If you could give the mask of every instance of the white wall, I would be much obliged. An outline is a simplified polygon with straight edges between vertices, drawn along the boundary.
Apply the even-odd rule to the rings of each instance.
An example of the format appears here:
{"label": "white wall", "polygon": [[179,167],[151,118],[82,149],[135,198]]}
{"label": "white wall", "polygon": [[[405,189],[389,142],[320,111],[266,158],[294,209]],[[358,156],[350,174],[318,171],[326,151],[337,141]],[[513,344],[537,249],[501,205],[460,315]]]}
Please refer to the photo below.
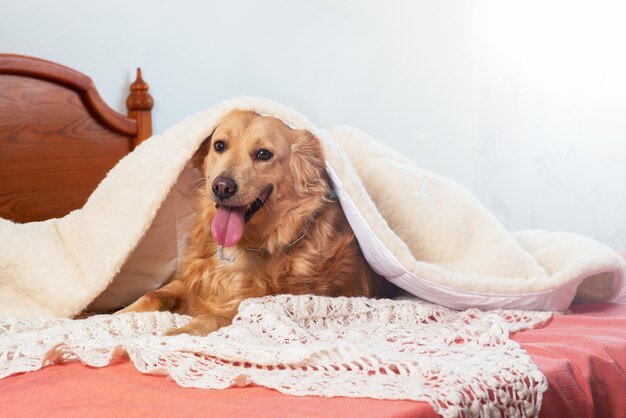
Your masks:
{"label": "white wall", "polygon": [[0,51],[34,55],[65,64],[91,76],[107,102],[123,112],[127,85],[136,66],[141,66],[157,103],[154,113],[155,132],[160,132],[179,120],[224,99],[246,94],[269,97],[297,108],[323,129],[342,124],[357,126],[408,155],[424,167],[453,178],[469,187],[509,229],[537,228],[573,231],[591,236],[617,249],[626,249],[626,26],[626,7],[622,2],[522,1],[298,1],[292,0],[240,1],[162,1],[0,0]]}

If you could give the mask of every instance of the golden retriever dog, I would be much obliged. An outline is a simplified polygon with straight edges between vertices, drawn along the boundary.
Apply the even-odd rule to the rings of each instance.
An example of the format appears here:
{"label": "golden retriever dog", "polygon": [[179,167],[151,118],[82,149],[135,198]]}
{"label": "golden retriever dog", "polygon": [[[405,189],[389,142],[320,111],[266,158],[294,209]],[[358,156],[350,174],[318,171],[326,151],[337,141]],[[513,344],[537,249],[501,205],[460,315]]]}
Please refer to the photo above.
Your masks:
{"label": "golden retriever dog", "polygon": [[161,288],[150,292],[120,312],[167,310],[195,316],[185,327],[169,331],[169,335],[181,334],[204,335],[231,323],[240,303],[248,298],[279,294],[310,294],[332,296],[353,296],[382,297],[390,289],[388,282],[373,272],[366,262],[327,177],[323,152],[319,140],[308,131],[291,129],[278,119],[244,111],[233,111],[222,119],[213,133],[202,145],[195,157],[201,160],[206,185],[199,190],[197,214],[180,270],[170,282]]}

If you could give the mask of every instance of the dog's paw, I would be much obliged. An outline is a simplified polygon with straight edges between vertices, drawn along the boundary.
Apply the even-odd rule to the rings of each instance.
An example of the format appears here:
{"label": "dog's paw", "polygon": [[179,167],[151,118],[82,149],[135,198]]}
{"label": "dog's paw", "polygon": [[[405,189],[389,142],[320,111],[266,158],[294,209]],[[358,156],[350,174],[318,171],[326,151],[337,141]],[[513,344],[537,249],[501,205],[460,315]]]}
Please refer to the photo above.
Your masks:
{"label": "dog's paw", "polygon": [[175,336],[179,335],[186,334],[194,336],[204,336],[208,335],[208,332],[205,333],[204,330],[197,327],[190,327],[191,323],[190,324],[183,326],[179,328],[173,328],[166,331],[163,335],[166,336]]}
{"label": "dog's paw", "polygon": [[210,314],[204,314],[195,317],[187,324],[179,328],[174,328],[166,331],[165,336],[174,336],[184,334],[195,336],[205,336],[225,326],[230,324],[231,320],[223,317]]}
{"label": "dog's paw", "polygon": [[179,328],[174,328],[170,329],[163,333],[163,336],[175,336],[183,334],[187,334],[186,333],[183,326]]}

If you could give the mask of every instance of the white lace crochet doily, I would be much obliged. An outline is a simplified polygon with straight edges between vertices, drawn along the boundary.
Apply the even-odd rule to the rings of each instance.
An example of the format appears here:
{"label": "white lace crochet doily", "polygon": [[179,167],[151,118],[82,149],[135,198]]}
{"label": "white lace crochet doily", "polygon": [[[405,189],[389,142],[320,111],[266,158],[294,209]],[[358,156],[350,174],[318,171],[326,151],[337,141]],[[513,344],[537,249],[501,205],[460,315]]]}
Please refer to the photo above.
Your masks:
{"label": "white lace crochet doily", "polygon": [[128,356],[141,373],[167,375],[183,387],[223,389],[233,386],[260,385],[293,395],[343,396],[426,401],[440,414],[446,417],[467,416],[537,416],[547,384],[546,379],[519,345],[509,338],[509,332],[530,328],[549,319],[551,314],[546,312],[453,310],[418,300],[376,300],[361,298],[335,298],[282,295],[244,301],[232,325],[204,337],[182,335],[174,337],[159,336],[168,328],[185,325],[191,318],[165,312],[96,316],[82,320],[41,318],[33,319],[0,318],[0,379],[17,373],[37,370],[48,365],[77,359],[90,366],[101,367]]}

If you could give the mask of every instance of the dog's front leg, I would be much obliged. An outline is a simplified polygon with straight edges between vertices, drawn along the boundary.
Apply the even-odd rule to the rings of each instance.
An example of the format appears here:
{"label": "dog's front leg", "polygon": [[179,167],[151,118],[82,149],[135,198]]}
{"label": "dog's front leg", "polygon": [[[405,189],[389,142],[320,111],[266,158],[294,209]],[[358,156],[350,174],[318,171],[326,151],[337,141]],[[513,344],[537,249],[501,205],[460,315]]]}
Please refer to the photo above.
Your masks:
{"label": "dog's front leg", "polygon": [[200,336],[205,336],[214,331],[225,326],[230,325],[232,321],[232,317],[229,318],[213,314],[202,314],[195,317],[185,326],[168,330],[165,334],[167,336],[173,336],[181,334],[186,334]]}
{"label": "dog's front leg", "polygon": [[174,280],[161,288],[147,293],[132,304],[115,313],[118,314],[132,312],[167,311],[180,313],[183,309],[183,296],[185,293],[185,284],[180,280]]}

